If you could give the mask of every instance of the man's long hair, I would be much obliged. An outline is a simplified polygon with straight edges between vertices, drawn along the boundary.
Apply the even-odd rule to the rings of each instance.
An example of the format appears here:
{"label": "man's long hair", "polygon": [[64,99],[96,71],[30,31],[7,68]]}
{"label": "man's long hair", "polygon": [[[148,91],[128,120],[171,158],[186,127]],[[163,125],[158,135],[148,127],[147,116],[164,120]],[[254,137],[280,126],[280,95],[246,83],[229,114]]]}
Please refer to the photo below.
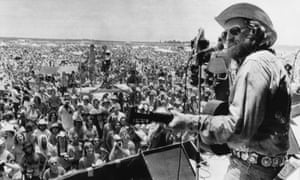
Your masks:
{"label": "man's long hair", "polygon": [[274,54],[275,54],[275,52],[272,48],[271,50],[270,44],[267,37],[265,28],[260,22],[251,20],[247,20],[248,22],[249,33],[245,40],[244,41],[239,43],[233,52],[235,58],[238,59],[242,59],[246,57],[252,53],[262,50],[266,50]]}

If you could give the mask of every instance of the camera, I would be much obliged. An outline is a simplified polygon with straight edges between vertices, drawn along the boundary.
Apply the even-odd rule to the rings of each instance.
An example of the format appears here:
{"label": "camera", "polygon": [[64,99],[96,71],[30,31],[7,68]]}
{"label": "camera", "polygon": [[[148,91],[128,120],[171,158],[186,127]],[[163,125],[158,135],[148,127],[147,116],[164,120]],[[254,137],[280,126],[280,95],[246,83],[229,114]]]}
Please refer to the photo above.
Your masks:
{"label": "camera", "polygon": [[2,161],[0,163],[0,172],[4,172],[5,170],[4,168],[5,164],[5,163],[6,162]]}
{"label": "camera", "polygon": [[122,141],[117,141],[117,146],[121,147],[122,145]]}
{"label": "camera", "polygon": [[122,145],[122,140],[116,140],[116,147],[120,148],[121,146],[122,148],[123,143]]}

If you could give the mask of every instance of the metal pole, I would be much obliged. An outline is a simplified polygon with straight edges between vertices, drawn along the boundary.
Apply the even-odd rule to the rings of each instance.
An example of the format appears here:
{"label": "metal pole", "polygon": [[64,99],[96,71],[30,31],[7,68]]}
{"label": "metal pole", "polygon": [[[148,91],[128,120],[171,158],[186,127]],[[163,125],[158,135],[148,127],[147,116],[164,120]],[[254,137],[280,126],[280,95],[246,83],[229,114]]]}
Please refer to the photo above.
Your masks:
{"label": "metal pole", "polygon": [[294,82],[295,76],[295,68],[296,62],[298,55],[300,52],[300,50],[298,50],[295,55],[295,57],[293,63],[293,70],[291,80],[291,82]]}
{"label": "metal pole", "polygon": [[[199,98],[199,102],[198,111],[200,115],[202,111],[201,103],[202,101],[202,88],[201,84],[202,68],[202,63],[200,62],[198,66],[198,85],[199,94],[198,96]],[[201,159],[200,157],[201,153],[200,155],[200,142],[201,140],[199,135],[197,133],[197,149],[199,154],[196,157],[196,180],[199,180],[200,176],[199,172],[200,168],[200,163],[201,165],[200,160]],[[197,129],[200,130],[200,121],[201,119],[199,115],[199,118],[197,126],[198,126]]]}
{"label": "metal pole", "polygon": [[80,75],[79,82],[80,83],[79,86],[80,86],[79,89],[80,87],[79,97],[81,102],[82,100],[81,96],[82,97],[81,95],[82,91],[82,65],[81,58],[79,59],[80,61],[79,66],[80,72],[79,70]]}

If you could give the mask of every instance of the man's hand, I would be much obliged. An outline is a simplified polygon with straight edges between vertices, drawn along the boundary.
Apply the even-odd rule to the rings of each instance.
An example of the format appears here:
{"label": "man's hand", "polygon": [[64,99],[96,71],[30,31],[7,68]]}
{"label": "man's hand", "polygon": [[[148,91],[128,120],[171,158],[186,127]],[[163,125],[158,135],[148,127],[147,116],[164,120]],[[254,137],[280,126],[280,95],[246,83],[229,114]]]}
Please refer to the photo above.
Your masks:
{"label": "man's hand", "polygon": [[180,112],[174,110],[172,111],[171,111],[174,116],[173,120],[169,123],[169,127],[173,128],[175,130],[186,130],[190,129],[193,124],[193,122],[195,119],[194,115],[180,113]]}
{"label": "man's hand", "polygon": [[4,160],[0,160],[0,166],[2,166],[6,165],[6,162]]}

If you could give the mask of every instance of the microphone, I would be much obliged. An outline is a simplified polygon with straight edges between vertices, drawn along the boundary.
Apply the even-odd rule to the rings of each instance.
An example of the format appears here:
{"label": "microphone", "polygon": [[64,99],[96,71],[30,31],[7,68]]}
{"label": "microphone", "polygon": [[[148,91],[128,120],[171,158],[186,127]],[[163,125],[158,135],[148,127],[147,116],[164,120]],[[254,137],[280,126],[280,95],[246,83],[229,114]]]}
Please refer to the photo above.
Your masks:
{"label": "microphone", "polygon": [[206,48],[202,50],[195,54],[208,53],[215,52],[216,51],[220,51],[224,49],[224,47],[223,43],[219,42],[218,43],[216,46],[208,48]]}
{"label": "microphone", "polygon": [[198,64],[202,64],[206,62],[209,62],[211,54],[216,51],[220,51],[224,49],[224,48],[223,44],[219,44],[219,42],[217,46],[216,46],[204,49],[194,54],[193,57],[196,57],[197,63]]}
{"label": "microphone", "polygon": [[209,41],[205,39],[204,34],[204,30],[203,28],[199,28],[198,31],[198,33],[196,37],[192,40],[191,45],[193,50],[193,54],[195,54],[200,51],[204,49],[208,48],[209,44]]}

